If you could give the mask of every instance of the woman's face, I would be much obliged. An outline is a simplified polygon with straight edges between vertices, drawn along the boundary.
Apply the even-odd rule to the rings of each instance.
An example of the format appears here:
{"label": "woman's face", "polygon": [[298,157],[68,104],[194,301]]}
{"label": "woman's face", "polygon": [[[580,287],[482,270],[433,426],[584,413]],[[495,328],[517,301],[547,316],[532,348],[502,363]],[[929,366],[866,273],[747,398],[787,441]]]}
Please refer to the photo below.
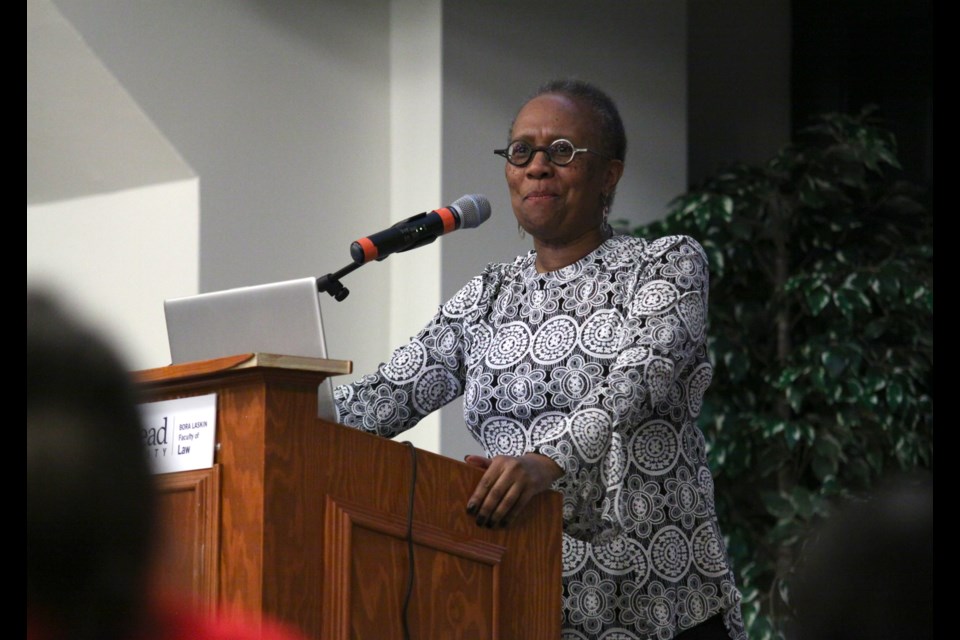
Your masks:
{"label": "woman's face", "polygon": [[[505,173],[514,212],[521,227],[537,241],[544,244],[563,245],[598,229],[603,221],[602,195],[611,193],[622,172],[622,161],[605,159],[592,153],[578,153],[569,165],[559,166],[549,161],[545,153],[539,151],[525,167],[519,167],[506,163]],[[569,140],[577,147],[603,152],[600,130],[591,117],[591,109],[575,100],[561,94],[545,94],[532,99],[522,107],[515,120],[511,133],[511,140],[522,140],[535,147],[545,147],[561,138]]]}

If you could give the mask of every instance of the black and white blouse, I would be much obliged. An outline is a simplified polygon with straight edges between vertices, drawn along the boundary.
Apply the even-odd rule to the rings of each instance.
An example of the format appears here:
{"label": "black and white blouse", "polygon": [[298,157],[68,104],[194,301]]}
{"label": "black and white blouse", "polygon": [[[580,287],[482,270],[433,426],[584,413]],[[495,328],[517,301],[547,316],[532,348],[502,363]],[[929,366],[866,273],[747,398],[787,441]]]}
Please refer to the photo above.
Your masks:
{"label": "black and white blouse", "polygon": [[614,236],[580,261],[553,272],[537,273],[534,250],[510,263],[491,264],[444,304],[428,325],[375,373],[334,391],[339,422],[384,436],[393,437],[463,393],[465,424],[490,457],[537,452],[553,459],[566,473],[553,486],[563,494],[563,591],[564,639],[667,639],[721,612],[731,638],[745,638],[737,590],[715,514],[712,477],[706,461],[704,437],[695,422],[712,375],[705,344],[709,274],[704,250],[691,237],[669,236],[651,242],[630,236]]}

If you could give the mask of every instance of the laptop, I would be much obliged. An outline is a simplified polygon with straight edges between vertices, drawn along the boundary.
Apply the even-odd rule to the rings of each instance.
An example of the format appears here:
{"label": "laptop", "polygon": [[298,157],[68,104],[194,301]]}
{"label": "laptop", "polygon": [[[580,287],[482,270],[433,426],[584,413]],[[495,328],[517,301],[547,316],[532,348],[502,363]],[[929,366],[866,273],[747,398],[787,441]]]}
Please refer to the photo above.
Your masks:
{"label": "laptop", "polygon": [[[230,289],[164,300],[164,310],[172,364],[211,359],[244,353],[262,353],[319,358],[328,358],[327,354],[316,277],[298,279]],[[335,421],[332,383],[329,377],[318,388],[318,415],[330,421]]]}

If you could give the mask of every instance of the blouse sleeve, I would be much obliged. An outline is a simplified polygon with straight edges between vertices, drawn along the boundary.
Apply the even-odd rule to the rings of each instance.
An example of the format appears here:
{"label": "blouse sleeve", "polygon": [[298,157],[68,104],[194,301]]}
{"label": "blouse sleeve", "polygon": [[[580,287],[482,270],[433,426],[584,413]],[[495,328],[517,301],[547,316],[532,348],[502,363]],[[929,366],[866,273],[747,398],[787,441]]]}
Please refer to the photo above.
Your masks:
{"label": "blouse sleeve", "polygon": [[482,274],[474,278],[440,308],[431,321],[406,344],[396,349],[388,362],[380,365],[376,373],[366,375],[351,384],[341,385],[333,390],[337,422],[385,437],[393,437],[414,426],[425,416],[447,404],[462,393],[472,324],[481,313],[494,264]]}
{"label": "blouse sleeve", "polygon": [[[645,478],[663,482],[663,477],[678,473],[685,446],[713,372],[706,355],[705,334],[709,275],[705,253],[696,241],[686,236],[671,236],[646,245],[623,309],[619,346],[605,376],[592,389],[558,424],[533,444],[531,450],[549,457],[565,470],[564,476],[553,486],[563,494],[565,531],[574,537],[593,542],[604,542],[624,529],[636,529],[637,512],[623,503],[625,483]],[[607,309],[596,313],[618,313]]]}

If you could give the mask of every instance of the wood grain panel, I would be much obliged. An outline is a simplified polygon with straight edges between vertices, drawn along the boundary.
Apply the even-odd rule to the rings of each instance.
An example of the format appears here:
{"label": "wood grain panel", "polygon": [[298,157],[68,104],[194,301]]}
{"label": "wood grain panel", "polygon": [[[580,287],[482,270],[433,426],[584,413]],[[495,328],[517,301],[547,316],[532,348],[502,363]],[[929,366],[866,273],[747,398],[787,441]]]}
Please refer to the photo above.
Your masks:
{"label": "wood grain panel", "polygon": [[[328,590],[323,610],[337,613],[328,617],[324,638],[403,639],[403,605],[410,577],[409,549],[405,519],[369,510],[359,505],[327,498],[325,583],[339,587]],[[407,616],[411,635],[419,639],[474,638],[498,638],[499,626],[497,603],[501,576],[500,565],[507,548],[472,538],[456,537],[441,529],[415,522],[412,528],[415,582]]]}
{"label": "wood grain panel", "polygon": [[160,571],[162,587],[176,593],[189,595],[201,610],[212,611],[216,608],[218,600],[219,534],[220,530],[220,466],[216,464],[213,468],[186,472],[160,475],[156,477],[161,515],[162,530]]}
{"label": "wood grain panel", "polygon": [[[318,385],[332,372],[308,369],[301,361],[290,367],[254,365],[238,357],[239,364],[203,363],[176,371],[154,370],[140,385],[146,401],[165,400],[211,393],[217,393],[217,447],[214,459],[220,470],[220,537],[214,596],[222,607],[243,609],[255,617],[262,612],[300,628],[309,638],[398,638],[407,572],[406,526],[410,487],[416,471],[414,498],[415,583],[409,622],[418,640],[436,637],[490,638],[558,638],[560,633],[561,561],[560,495],[550,492],[537,496],[508,528],[482,529],[465,511],[465,503],[483,472],[463,463],[316,418]],[[191,540],[199,535],[182,504],[172,521]],[[186,576],[187,560],[170,570]]]}

